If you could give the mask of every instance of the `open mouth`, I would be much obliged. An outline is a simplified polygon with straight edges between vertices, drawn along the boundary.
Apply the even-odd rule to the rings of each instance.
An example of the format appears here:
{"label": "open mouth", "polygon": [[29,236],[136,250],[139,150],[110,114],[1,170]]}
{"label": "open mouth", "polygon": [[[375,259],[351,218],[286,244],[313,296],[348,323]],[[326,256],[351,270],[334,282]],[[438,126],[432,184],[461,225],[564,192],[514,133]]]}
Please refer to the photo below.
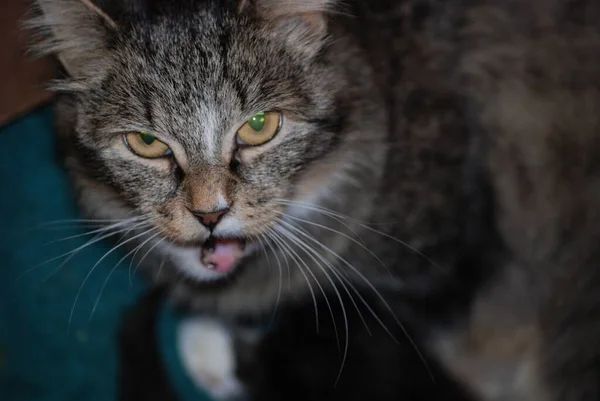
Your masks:
{"label": "open mouth", "polygon": [[200,255],[201,261],[204,266],[209,269],[221,273],[228,273],[234,270],[237,265],[239,260],[243,257],[247,242],[240,238],[217,238],[210,236],[203,245]]}

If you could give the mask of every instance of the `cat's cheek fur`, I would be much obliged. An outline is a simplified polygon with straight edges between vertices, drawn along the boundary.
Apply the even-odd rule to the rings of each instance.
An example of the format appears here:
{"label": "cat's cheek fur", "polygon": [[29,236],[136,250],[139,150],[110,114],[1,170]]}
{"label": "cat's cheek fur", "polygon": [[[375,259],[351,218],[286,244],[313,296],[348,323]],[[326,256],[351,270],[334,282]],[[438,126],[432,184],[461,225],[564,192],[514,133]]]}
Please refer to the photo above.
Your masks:
{"label": "cat's cheek fur", "polygon": [[134,204],[146,207],[163,203],[175,196],[177,192],[178,184],[169,172],[167,166],[159,168],[135,161],[119,160],[112,159],[104,161],[109,170],[107,178],[119,188],[132,204]]}

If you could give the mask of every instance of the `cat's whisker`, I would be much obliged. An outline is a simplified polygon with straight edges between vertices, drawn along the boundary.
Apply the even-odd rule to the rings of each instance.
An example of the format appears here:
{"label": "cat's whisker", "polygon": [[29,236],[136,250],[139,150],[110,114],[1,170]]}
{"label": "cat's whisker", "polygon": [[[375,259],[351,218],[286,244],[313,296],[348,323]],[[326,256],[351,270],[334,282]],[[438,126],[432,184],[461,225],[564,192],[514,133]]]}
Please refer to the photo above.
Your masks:
{"label": "cat's whisker", "polygon": [[[345,335],[345,339],[340,370],[336,379],[335,386],[338,383],[347,359],[349,344],[349,325],[348,318],[342,296],[339,291],[333,280],[327,272],[306,248],[311,248],[294,235],[287,230],[286,230],[281,226],[274,228],[284,235],[290,240],[302,249],[322,272],[331,285],[339,301],[344,321]],[[335,319],[332,317],[335,325]]]}
{"label": "cat's whisker", "polygon": [[167,256],[163,256],[163,257],[160,264],[158,271],[155,277],[156,280],[160,279],[165,263],[166,265]]}
{"label": "cat's whisker", "polygon": [[[88,231],[84,233],[71,236],[50,241],[43,245],[48,245],[57,243],[90,235],[109,231],[129,225],[132,221],[123,221],[118,223],[117,223],[106,226],[101,227],[91,231]],[[127,230],[126,226],[122,231]],[[121,230],[116,232],[121,232]]]}
{"label": "cat's whisker", "polygon": [[[369,336],[373,335],[365,319],[352,294],[343,280],[345,280],[348,284],[359,297],[369,310],[386,330],[391,335],[385,326],[383,322],[381,322],[376,314],[348,279],[342,276],[329,261],[324,258],[320,253],[316,251],[305,242],[293,234],[289,233],[290,236],[297,240],[299,245],[307,252],[308,251],[323,262],[324,266],[329,269],[329,270],[339,282],[355,308]],[[337,386],[341,377],[347,356],[347,345],[345,352],[334,386]],[[326,271],[323,270],[321,263],[313,259],[313,260],[319,267],[325,275],[329,276]],[[343,310],[346,310],[342,301],[340,298],[340,300]],[[348,326],[346,323],[346,330],[348,330]]]}
{"label": "cat's whisker", "polygon": [[36,230],[46,228],[50,228],[58,226],[65,224],[70,224],[76,226],[76,227],[87,224],[91,224],[104,225],[108,223],[117,223],[125,221],[134,222],[139,220],[144,219],[144,216],[134,216],[134,217],[123,219],[68,219],[51,221],[40,223],[38,225],[25,229],[28,231]]}
{"label": "cat's whisker", "polygon": [[397,284],[397,278],[392,272],[378,256],[370,249],[363,243],[358,242],[358,241],[344,233],[322,224],[299,218],[295,217],[283,212],[277,212],[287,218],[307,224],[329,231],[342,236],[348,239],[359,246],[366,251],[376,260],[380,263],[380,264],[387,272],[392,280]]}
{"label": "cat's whisker", "polygon": [[[156,236],[156,235],[147,239],[140,245],[136,247],[132,257],[131,258],[129,266],[129,282],[131,287],[133,283],[133,274],[135,274],[135,271],[141,262],[144,258],[141,259],[138,263],[135,269],[134,270],[133,268],[133,264],[137,255],[137,254],[150,240]],[[154,248],[153,246],[150,250]]]}
{"label": "cat's whisker", "polygon": [[[292,233],[288,229],[288,234],[296,240],[297,240],[299,245],[304,245],[305,249],[309,251],[321,259],[340,282],[356,309],[369,335],[371,335],[371,332],[361,312],[352,295],[346,286],[343,281],[347,282],[372,315],[393,340],[397,343],[399,342],[385,324],[360,293],[352,284],[349,279],[340,274],[334,266],[304,241]],[[308,234],[284,221],[280,221],[281,224],[285,224],[290,228],[318,244],[317,240],[313,238]],[[336,386],[339,381],[343,367],[343,363],[336,381]],[[424,361],[426,368],[429,369],[428,364]],[[419,350],[415,347],[420,356]],[[287,229],[281,226],[285,231]]]}
{"label": "cat's whisker", "polygon": [[[68,264],[69,261],[77,255],[77,252],[71,254],[66,258],[49,274],[42,280],[42,284],[44,284],[53,276],[61,270],[64,266]],[[98,237],[103,234],[97,234],[93,239],[97,238]]]}
{"label": "cat's whisker", "polygon": [[32,231],[41,230],[48,232],[53,231],[57,232],[58,231],[73,230],[85,228],[83,229],[94,229],[99,228],[106,227],[106,223],[94,223],[76,224],[70,223],[72,224],[67,224],[60,226],[55,226],[43,227],[35,229],[30,229],[20,230],[20,233],[27,233]]}
{"label": "cat's whisker", "polygon": [[[84,244],[72,250],[46,260],[26,270],[16,277],[14,281],[16,282],[18,281],[35,270],[47,264],[61,259],[65,257],[69,257],[69,260],[73,257],[69,255],[74,255],[78,253],[84,249],[98,242],[115,235],[120,233],[121,231],[117,232],[110,232],[93,238],[89,240]],[[139,228],[144,226],[147,222],[142,222],[132,226],[135,228]]]}
{"label": "cat's whisker", "polygon": [[85,285],[89,279],[91,275],[100,263],[107,257],[115,251],[126,244],[142,236],[150,233],[153,231],[158,229],[157,227],[153,227],[122,242],[114,246],[101,257],[93,266],[85,277],[77,293],[71,309],[68,322],[67,333],[69,333],[71,324],[75,309],[77,303],[80,297],[82,291]]}
{"label": "cat's whisker", "polygon": [[271,272],[271,266],[270,259],[266,250],[264,243],[264,237],[261,235],[259,235],[257,239],[258,244],[259,244],[267,262],[267,264],[269,272]]}
{"label": "cat's whisker", "polygon": [[344,258],[328,247],[295,227],[289,223],[281,220],[280,223],[294,229],[302,235],[309,239],[314,243],[322,248],[334,256],[352,270],[373,292],[383,304],[400,328],[421,359],[433,380],[435,381],[429,365],[417,345],[404,326],[400,321],[389,304],[383,296],[371,282],[356,268]]}
{"label": "cat's whisker", "polygon": [[[291,270],[287,256],[287,253],[282,249],[280,244],[279,244],[275,241],[284,258],[286,266],[287,276],[288,274],[288,291],[291,287]],[[276,240],[269,234],[273,231],[269,228],[268,228],[266,233],[267,237],[271,240]]]}
{"label": "cat's whisker", "polygon": [[[349,278],[342,274],[344,272],[337,272],[340,274],[339,279],[344,280],[348,284],[355,294],[361,301],[371,314],[382,327],[391,338],[397,343],[399,343],[398,341],[389,329],[381,319],[352,283]],[[318,255],[324,260],[331,269],[337,271],[336,266],[331,263],[324,258],[320,253],[315,253]],[[365,324],[366,328],[370,335],[370,330],[366,324],[361,313],[357,310],[361,318]],[[306,236],[310,236],[309,233],[298,226],[296,230],[301,230]],[[310,239],[314,242],[317,242],[317,240],[313,238]],[[353,298],[351,295],[350,297],[352,300]]]}
{"label": "cat's whisker", "polygon": [[333,219],[335,217],[344,220],[349,220],[358,223],[365,224],[371,226],[376,226],[393,225],[399,223],[391,222],[372,222],[366,221],[347,215],[326,207],[320,205],[286,199],[277,198],[272,200],[273,202],[281,204],[287,206],[295,206],[320,213],[324,214]]}
{"label": "cat's whisker", "polygon": [[[340,277],[341,272],[338,272],[334,265],[324,257],[321,253],[317,252],[314,248],[310,247],[306,242],[302,240],[295,235],[291,233],[289,234],[293,236],[305,246],[307,250],[308,250],[324,264],[324,266],[330,269],[334,275],[340,282],[350,299],[358,313],[369,335],[371,335],[371,331],[366,322],[363,315],[355,301],[351,293],[349,292],[342,279],[345,279],[356,293],[357,291],[348,279],[344,277]],[[308,235],[310,235],[306,231],[302,230]]]}
{"label": "cat's whisker", "polygon": [[[319,319],[318,304],[315,293],[308,277],[302,267],[300,263],[304,263],[290,245],[286,243],[285,239],[272,229],[268,229],[273,239],[280,244],[281,249],[286,251],[295,262],[298,269],[306,281],[309,290],[311,294],[314,306],[316,323],[316,332],[319,333]],[[317,279],[312,275],[313,278],[323,294],[326,303],[333,319],[333,312],[326,295]],[[335,320],[333,320],[334,328],[336,335],[336,339],[338,344],[338,348],[340,348],[339,342],[339,338],[337,334],[337,328],[335,324]]]}
{"label": "cat's whisker", "polygon": [[[132,250],[125,255],[112,267],[104,281],[100,289],[88,319],[88,322],[91,321],[99,303],[105,289],[108,283],[110,278],[119,265],[132,253],[138,248],[134,248],[134,250]],[[161,233],[159,232],[150,237],[151,239],[155,237]],[[158,241],[157,244],[164,240],[164,239]]]}
{"label": "cat's whisker", "polygon": [[[322,214],[338,222],[344,226],[356,236],[360,241],[364,246],[364,241],[361,237],[351,226],[347,224],[342,220],[340,218],[324,212],[316,208],[312,208],[302,204],[301,208],[302,207],[308,210],[311,210]],[[283,201],[284,200],[275,199],[274,201],[278,203],[286,205],[286,206],[293,205],[292,203]],[[301,205],[296,205],[299,206]]]}
{"label": "cat's whisker", "polygon": [[[151,252],[154,249],[167,238],[162,238],[150,247],[150,248],[138,262],[132,273],[129,278],[130,284],[131,287],[132,285],[132,277],[136,275],[135,274],[138,269],[145,259]],[[147,240],[142,244],[142,248],[148,242],[161,233],[159,232]]]}
{"label": "cat's whisker", "polygon": [[[271,244],[270,238],[267,233],[265,233],[260,235],[262,242],[266,243],[275,257],[277,262],[279,278],[278,287],[278,292],[274,310],[271,321],[270,326],[272,325],[275,319],[278,309],[281,297],[282,287],[283,274],[280,260],[275,249]],[[271,264],[270,263],[266,250],[265,249],[265,254],[267,257],[267,263]]]}
{"label": "cat's whisker", "polygon": [[[350,220],[354,222],[359,226],[374,233],[389,239],[405,247],[435,267],[443,271],[447,271],[448,270],[439,265],[427,256],[417,249],[406,242],[399,239],[379,230],[373,228],[361,221],[352,217],[315,205],[308,205],[301,202],[285,201],[292,205],[301,207],[305,207],[308,209],[316,211],[320,211],[324,214],[328,214],[337,217]],[[278,200],[283,204],[283,200]]]}

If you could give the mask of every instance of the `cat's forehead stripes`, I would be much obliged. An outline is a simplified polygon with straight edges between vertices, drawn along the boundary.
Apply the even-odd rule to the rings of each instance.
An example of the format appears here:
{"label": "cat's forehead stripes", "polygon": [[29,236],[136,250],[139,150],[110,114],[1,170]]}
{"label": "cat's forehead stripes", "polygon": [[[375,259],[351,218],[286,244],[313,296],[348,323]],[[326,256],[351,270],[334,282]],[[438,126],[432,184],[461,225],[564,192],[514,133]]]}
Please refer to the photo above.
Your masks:
{"label": "cat's forehead stripes", "polygon": [[[290,85],[285,83],[285,75],[273,69],[269,74],[251,73],[240,71],[238,56],[214,50],[223,43],[216,43],[218,38],[203,45],[207,50],[200,55],[207,58],[195,60],[194,66],[183,54],[186,49],[177,49],[170,53],[164,52],[163,45],[151,36],[141,41],[135,42],[130,51],[135,51],[138,56],[128,65],[127,72],[131,75],[124,77],[120,74],[113,76],[113,80],[122,81],[108,86],[124,88],[120,92],[128,99],[122,103],[126,105],[140,104],[141,113],[154,132],[162,132],[181,144],[190,163],[217,163],[222,159],[224,147],[228,146],[224,141],[234,142],[233,134],[252,113],[286,104],[275,99],[280,92],[288,102],[303,98],[289,89],[280,89]],[[251,103],[246,99],[252,95]],[[145,48],[153,48],[146,53]]]}
{"label": "cat's forehead stripes", "polygon": [[[257,84],[251,81],[251,76],[235,70],[240,61],[229,50],[231,40],[219,32],[225,28],[209,23],[195,29],[171,31],[166,22],[140,32],[135,31],[123,52],[128,62],[124,81],[126,86],[125,95],[132,95],[130,87],[141,86],[146,88],[145,98],[152,97],[152,107],[146,107],[146,122],[155,125],[154,129],[159,132],[166,132],[185,148],[190,161],[214,163],[220,159],[223,135],[231,131],[243,116],[245,100],[245,87]],[[171,46],[165,46],[165,35],[169,36]]]}

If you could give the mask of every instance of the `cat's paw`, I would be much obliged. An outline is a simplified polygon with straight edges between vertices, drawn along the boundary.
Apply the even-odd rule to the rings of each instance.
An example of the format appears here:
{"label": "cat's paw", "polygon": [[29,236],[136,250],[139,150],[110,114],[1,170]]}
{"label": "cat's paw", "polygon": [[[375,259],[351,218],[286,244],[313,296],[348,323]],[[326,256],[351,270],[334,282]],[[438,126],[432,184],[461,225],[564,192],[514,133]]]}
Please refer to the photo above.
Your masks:
{"label": "cat's paw", "polygon": [[192,318],[182,322],[178,330],[178,347],[184,367],[197,386],[203,389],[216,400],[225,401],[238,401],[246,399],[243,385],[236,376],[236,362],[233,338],[230,331],[216,320],[204,318]]}

